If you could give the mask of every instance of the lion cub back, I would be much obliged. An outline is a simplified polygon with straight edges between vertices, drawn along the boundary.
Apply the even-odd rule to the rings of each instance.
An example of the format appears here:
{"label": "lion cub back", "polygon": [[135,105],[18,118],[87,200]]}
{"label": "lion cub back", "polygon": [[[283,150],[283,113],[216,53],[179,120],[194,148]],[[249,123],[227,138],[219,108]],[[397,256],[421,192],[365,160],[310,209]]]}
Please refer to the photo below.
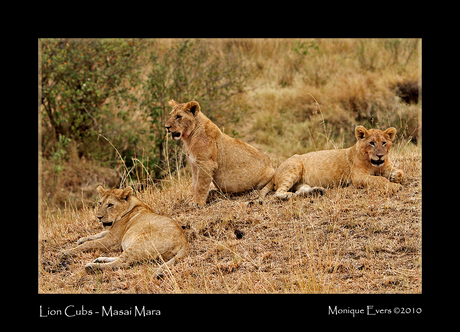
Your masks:
{"label": "lion cub back", "polygon": [[227,192],[240,192],[252,189],[259,189],[269,181],[274,172],[271,161],[268,156],[249,144],[242,142],[223,133],[217,142],[218,148],[218,168],[214,175],[214,181],[218,187]]}
{"label": "lion cub back", "polygon": [[325,150],[312,152],[302,155],[294,155],[281,164],[275,173],[274,178],[276,184],[279,176],[286,176],[286,170],[288,173],[290,169],[294,172],[300,172],[299,182],[303,183],[307,183],[311,186],[326,187],[331,187],[339,185],[345,185],[349,183],[350,179],[350,168],[349,168],[346,156],[346,149],[336,149],[332,150]]}
{"label": "lion cub back", "polygon": [[[189,244],[181,227],[172,219],[168,217],[159,215],[152,212],[147,209],[142,209],[133,215],[128,224],[128,226],[122,240],[122,247],[124,251],[131,251],[135,256],[135,247],[142,247],[137,250],[144,252],[145,250],[158,252],[162,254],[163,259],[168,260],[174,256],[182,248],[188,248]],[[156,256],[156,253],[152,252],[152,256]]]}

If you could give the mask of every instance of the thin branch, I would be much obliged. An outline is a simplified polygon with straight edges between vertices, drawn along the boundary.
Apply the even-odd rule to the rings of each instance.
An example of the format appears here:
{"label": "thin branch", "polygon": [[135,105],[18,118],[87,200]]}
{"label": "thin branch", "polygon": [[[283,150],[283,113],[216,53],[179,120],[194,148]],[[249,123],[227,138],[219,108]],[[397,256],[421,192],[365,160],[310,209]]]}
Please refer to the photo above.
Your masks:
{"label": "thin branch", "polygon": [[83,106],[83,108],[85,111],[91,118],[94,122],[97,127],[101,130],[101,128],[97,121],[96,120],[89,112],[86,108],[86,107]]}

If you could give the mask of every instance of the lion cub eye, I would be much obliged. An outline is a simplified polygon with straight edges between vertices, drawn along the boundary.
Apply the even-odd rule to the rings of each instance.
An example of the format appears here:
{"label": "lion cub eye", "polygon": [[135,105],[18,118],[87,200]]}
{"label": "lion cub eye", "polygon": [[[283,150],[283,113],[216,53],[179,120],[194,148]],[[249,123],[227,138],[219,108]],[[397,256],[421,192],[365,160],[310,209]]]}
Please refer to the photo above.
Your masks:
{"label": "lion cub eye", "polygon": [[383,143],[382,141],[382,146],[385,146],[386,144],[385,140]]}
{"label": "lion cub eye", "polygon": [[370,142],[368,143],[372,146],[375,146],[375,143],[374,142]]}
{"label": "lion cub eye", "polygon": [[107,208],[111,208],[113,205],[114,204],[110,203],[107,205]]}
{"label": "lion cub eye", "polygon": [[178,116],[177,114],[176,119],[181,119],[183,117],[179,115]]}

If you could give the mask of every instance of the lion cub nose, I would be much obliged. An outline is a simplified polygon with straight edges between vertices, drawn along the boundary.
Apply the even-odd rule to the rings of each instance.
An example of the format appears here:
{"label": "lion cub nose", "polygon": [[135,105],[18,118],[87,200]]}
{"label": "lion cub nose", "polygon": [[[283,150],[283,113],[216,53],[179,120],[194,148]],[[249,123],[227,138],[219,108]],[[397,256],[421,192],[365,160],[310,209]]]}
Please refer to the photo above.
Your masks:
{"label": "lion cub nose", "polygon": [[102,221],[103,216],[97,216],[98,220],[101,221]]}
{"label": "lion cub nose", "polygon": [[378,154],[376,155],[380,158],[384,156],[384,154]]}
{"label": "lion cub nose", "polygon": [[165,125],[166,129],[169,130],[172,126]]}

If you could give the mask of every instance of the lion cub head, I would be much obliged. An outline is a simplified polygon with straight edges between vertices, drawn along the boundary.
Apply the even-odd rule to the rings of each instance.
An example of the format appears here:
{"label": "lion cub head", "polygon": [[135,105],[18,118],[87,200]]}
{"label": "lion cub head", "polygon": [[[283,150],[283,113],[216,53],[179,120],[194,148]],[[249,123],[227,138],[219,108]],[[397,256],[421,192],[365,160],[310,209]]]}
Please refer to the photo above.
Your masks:
{"label": "lion cub head", "polygon": [[166,122],[165,126],[167,130],[171,135],[172,139],[177,140],[182,139],[180,138],[187,139],[195,127],[195,122],[197,114],[200,112],[200,105],[195,101],[180,104],[175,101],[171,99],[168,104],[173,108],[169,115],[168,121]]}
{"label": "lion cub head", "polygon": [[98,209],[96,213],[96,216],[106,229],[109,229],[127,213],[131,210],[130,198],[133,193],[133,189],[130,187],[123,189],[119,189],[105,190],[103,187],[99,186],[97,190],[100,196],[100,200],[98,203]]}
{"label": "lion cub head", "polygon": [[384,131],[377,129],[372,129],[368,130],[362,126],[357,126],[355,130],[355,135],[357,139],[358,150],[363,157],[370,162],[371,165],[375,167],[382,167],[387,157],[390,149],[393,143],[396,134],[396,130],[393,126],[389,128]]}

